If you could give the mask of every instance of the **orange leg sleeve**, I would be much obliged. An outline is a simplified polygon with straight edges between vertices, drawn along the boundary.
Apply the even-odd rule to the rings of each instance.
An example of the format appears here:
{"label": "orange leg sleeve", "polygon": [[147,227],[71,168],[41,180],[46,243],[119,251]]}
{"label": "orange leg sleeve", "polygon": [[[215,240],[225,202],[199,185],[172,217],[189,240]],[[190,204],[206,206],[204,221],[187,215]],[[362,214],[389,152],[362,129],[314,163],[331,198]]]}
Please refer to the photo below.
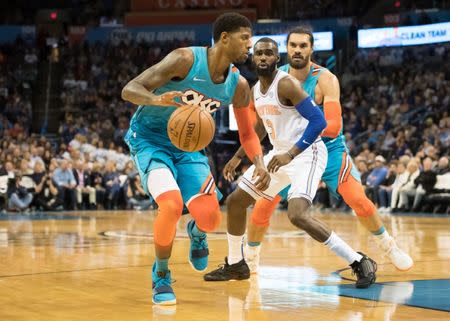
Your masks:
{"label": "orange leg sleeve", "polygon": [[358,216],[365,217],[373,216],[376,212],[376,208],[372,201],[365,195],[364,189],[360,182],[355,179],[352,175],[348,175],[348,177],[343,183],[339,185],[338,189],[338,193],[342,196],[344,201],[353,209]]}
{"label": "orange leg sleeve", "polygon": [[168,191],[160,195],[156,198],[156,202],[159,207],[158,214],[154,222],[154,238],[155,244],[164,247],[170,246],[175,238],[177,223],[182,214],[183,206],[183,202],[181,194],[179,190],[171,190],[173,191]]}
{"label": "orange leg sleeve", "polygon": [[220,224],[222,216],[217,198],[216,192],[211,194],[205,194],[197,197],[191,201],[187,207],[190,213],[193,217],[196,223],[197,227],[201,230],[205,232],[211,232],[215,230]]}
{"label": "orange leg sleeve", "polygon": [[254,225],[259,226],[263,226],[267,227],[270,223],[270,218],[277,206],[281,199],[280,195],[276,195],[276,197],[272,201],[262,198],[257,201],[252,212],[251,217],[251,221]]}

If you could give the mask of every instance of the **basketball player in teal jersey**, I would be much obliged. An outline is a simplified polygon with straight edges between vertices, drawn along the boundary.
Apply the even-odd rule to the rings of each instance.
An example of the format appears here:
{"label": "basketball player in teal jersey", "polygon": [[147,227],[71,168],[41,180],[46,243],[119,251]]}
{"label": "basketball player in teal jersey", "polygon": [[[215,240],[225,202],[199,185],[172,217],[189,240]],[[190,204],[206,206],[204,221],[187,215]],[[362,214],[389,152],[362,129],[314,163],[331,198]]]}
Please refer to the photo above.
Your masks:
{"label": "basketball player in teal jersey", "polygon": [[[289,64],[283,65],[279,69],[287,72],[299,80],[303,88],[315,101],[323,111],[327,122],[327,126],[321,135],[328,151],[328,163],[322,178],[331,193],[337,198],[341,198],[353,209],[362,225],[374,235],[377,245],[397,269],[404,271],[410,269],[413,264],[411,257],[401,250],[385,228],[377,214],[374,204],[368,199],[360,182],[360,175],[350,158],[343,133],[342,117],[339,82],[336,76],[326,69],[312,62],[311,57],[313,53],[313,36],[312,31],[306,28],[299,27],[292,30],[287,36],[287,50]],[[259,263],[260,243],[269,225],[270,217],[280,200],[287,197],[287,189],[285,189],[272,202],[262,199],[257,202],[252,213],[252,217],[248,233],[248,245],[246,249],[246,259],[251,271],[256,273]],[[224,176],[230,179],[234,176],[235,170],[244,154],[241,148],[224,168]],[[256,129],[261,138],[265,136],[264,127],[260,123]]]}
{"label": "basketball player in teal jersey", "polygon": [[167,134],[167,124],[171,114],[180,105],[199,105],[211,112],[232,103],[236,114],[241,143],[257,168],[256,174],[258,189],[265,190],[270,182],[270,177],[263,163],[261,147],[248,113],[249,93],[249,85],[232,63],[246,61],[251,43],[252,30],[250,21],[242,15],[230,13],[219,16],[213,26],[214,46],[210,48],[202,47],[179,48],[171,52],[159,63],[151,67],[131,81],[123,88],[122,98],[139,106],[132,118],[125,140],[129,147],[132,158],[139,172],[144,190],[157,202],[159,209],[154,225],[155,261],[152,272],[153,303],[164,305],[171,305],[177,303],[171,284],[171,276],[168,264],[178,221],[181,216],[184,203],[194,219],[187,226],[187,231],[191,241],[189,260],[194,270],[201,271],[207,269],[208,257],[208,249],[205,232],[213,231],[218,227],[221,217],[216,189],[207,158],[203,152],[184,152],[176,148],[170,141]]}

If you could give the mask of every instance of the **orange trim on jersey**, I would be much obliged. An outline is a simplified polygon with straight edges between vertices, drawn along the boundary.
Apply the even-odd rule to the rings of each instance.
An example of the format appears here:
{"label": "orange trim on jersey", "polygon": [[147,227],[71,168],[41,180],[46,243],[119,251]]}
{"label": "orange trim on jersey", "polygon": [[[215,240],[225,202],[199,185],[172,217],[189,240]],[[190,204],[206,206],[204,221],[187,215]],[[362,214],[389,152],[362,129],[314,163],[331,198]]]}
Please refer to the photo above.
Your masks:
{"label": "orange trim on jersey", "polygon": [[340,171],[338,181],[338,186],[343,183],[346,182],[351,172],[352,167],[352,163],[346,152],[344,152]]}
{"label": "orange trim on jersey", "polygon": [[216,185],[215,184],[212,174],[209,174],[207,178],[203,184],[200,189],[200,193],[207,194],[212,194],[215,190]]}
{"label": "orange trim on jersey", "polygon": [[231,70],[233,72],[238,72],[239,71],[237,67],[233,66]]}

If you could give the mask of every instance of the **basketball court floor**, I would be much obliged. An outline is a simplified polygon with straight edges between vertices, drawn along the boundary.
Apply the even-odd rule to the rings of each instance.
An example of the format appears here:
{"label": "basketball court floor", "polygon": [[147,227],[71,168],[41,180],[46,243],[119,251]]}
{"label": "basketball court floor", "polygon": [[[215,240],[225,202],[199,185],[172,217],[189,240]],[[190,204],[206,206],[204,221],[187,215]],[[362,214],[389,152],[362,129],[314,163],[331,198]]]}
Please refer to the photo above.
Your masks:
{"label": "basketball court floor", "polygon": [[[410,252],[416,263],[409,272],[399,272],[380,255],[372,239],[350,214],[316,214],[322,218],[356,249],[365,252],[378,262],[378,280],[370,289],[354,289],[351,272],[345,262],[331,254],[326,248],[290,225],[284,211],[279,211],[273,216],[270,234],[263,245],[260,273],[247,281],[216,283],[203,282],[202,274],[192,270],[187,259],[190,244],[184,229],[189,217],[185,215],[180,222],[171,265],[178,305],[173,307],[156,307],[151,304],[151,268],[154,256],[152,240],[152,225],[155,212],[101,212],[97,211],[18,215],[0,214],[0,321],[106,320],[110,321],[173,320],[251,321],[306,320],[345,320],[349,321],[376,320],[450,320],[450,216],[391,216],[382,218],[402,248]],[[224,217],[220,231],[209,236],[210,254],[209,271],[221,264],[227,251]]]}

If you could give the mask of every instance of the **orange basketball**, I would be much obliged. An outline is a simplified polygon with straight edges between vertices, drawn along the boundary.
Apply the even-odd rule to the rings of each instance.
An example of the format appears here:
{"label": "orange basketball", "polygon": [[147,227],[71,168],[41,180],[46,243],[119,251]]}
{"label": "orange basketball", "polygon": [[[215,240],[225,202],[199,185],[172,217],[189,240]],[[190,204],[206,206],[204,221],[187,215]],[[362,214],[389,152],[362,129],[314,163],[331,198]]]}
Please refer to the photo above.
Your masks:
{"label": "orange basketball", "polygon": [[215,131],[215,123],[209,112],[204,108],[197,105],[186,105],[176,109],[172,114],[168,122],[167,131],[169,137],[173,145],[184,151],[191,152],[198,151],[206,147],[213,139]]}

